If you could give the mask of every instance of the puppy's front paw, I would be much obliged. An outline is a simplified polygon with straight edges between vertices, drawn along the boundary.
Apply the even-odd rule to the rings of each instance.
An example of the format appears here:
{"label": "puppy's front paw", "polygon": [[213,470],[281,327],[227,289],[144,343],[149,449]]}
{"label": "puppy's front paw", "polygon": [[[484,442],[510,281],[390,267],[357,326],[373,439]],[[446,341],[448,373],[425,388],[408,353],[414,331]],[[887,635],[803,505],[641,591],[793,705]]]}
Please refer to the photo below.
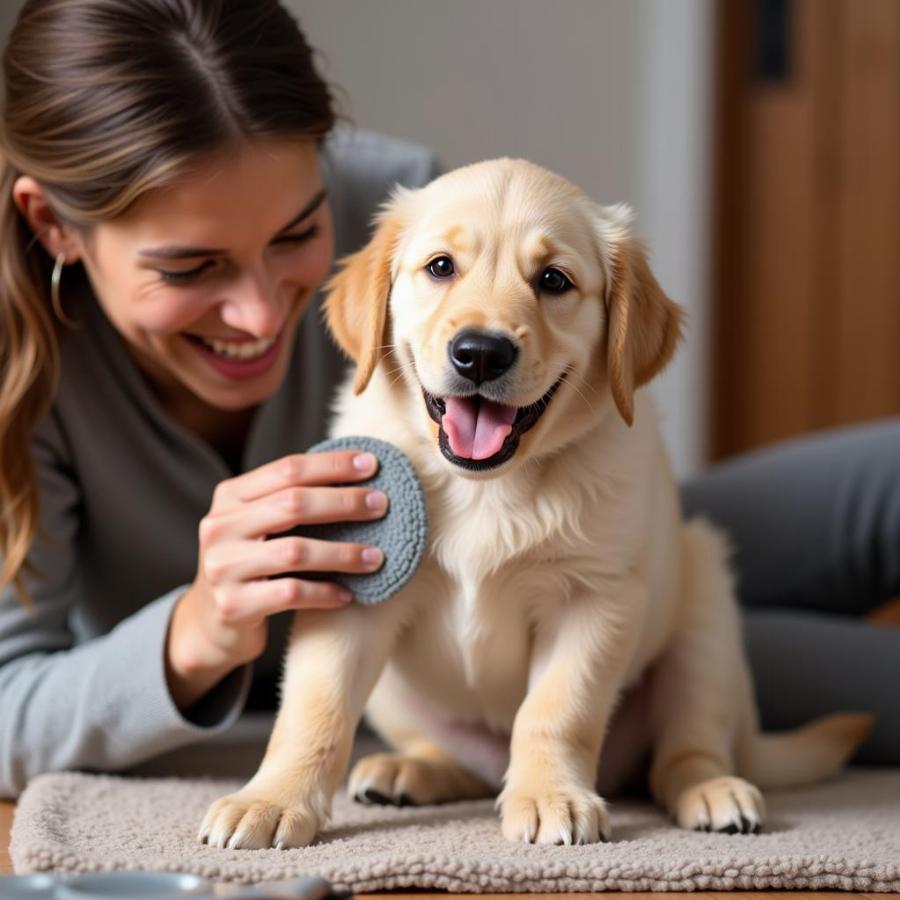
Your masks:
{"label": "puppy's front paw", "polygon": [[688,829],[729,833],[758,833],[765,820],[765,808],[763,798],[756,787],[743,779],[732,776],[721,776],[698,783],[682,791],[676,802],[675,819],[680,827]]}
{"label": "puppy's front paw", "polygon": [[538,789],[503,790],[496,803],[501,809],[502,832],[509,841],[550,844],[583,844],[611,840],[611,827],[604,800],[594,792],[577,786],[560,786],[549,784]]}
{"label": "puppy's front paw", "polygon": [[307,846],[313,841],[325,818],[323,813],[315,808],[317,804],[297,802],[287,804],[284,798],[246,789],[218,799],[209,808],[199,830],[198,841],[214,847],[230,849],[256,849],[269,848],[284,849]]}

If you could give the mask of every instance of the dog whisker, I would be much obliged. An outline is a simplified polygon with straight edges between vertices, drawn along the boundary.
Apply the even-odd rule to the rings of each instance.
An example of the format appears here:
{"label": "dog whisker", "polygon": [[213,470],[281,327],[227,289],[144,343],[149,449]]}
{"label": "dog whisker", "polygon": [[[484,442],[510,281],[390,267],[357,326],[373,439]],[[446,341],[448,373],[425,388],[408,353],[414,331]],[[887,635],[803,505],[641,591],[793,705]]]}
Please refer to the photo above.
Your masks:
{"label": "dog whisker", "polygon": [[397,376],[391,380],[390,385],[392,387],[403,377],[404,371],[409,370],[414,373],[414,369],[410,363],[402,363],[402,364],[389,372],[388,374],[389,378],[393,373],[398,372]]}
{"label": "dog whisker", "polygon": [[575,381],[570,381],[570,383],[580,398],[585,402],[589,409],[593,411],[593,406],[588,397],[585,396],[579,389]]}
{"label": "dog whisker", "polygon": [[392,374],[397,371],[399,371],[407,367],[412,367],[413,365],[412,361],[406,361],[402,360],[398,357],[395,357],[394,361],[400,364],[392,368],[388,369],[387,374]]}
{"label": "dog whisker", "polygon": [[[597,392],[596,388],[583,376],[579,376],[578,381],[590,390],[591,392],[596,394]],[[566,367],[566,371],[570,373],[574,374],[575,372],[574,366],[570,364],[570,365]]]}
{"label": "dog whisker", "polygon": [[400,365],[389,369],[386,372],[387,375],[390,376],[399,371],[402,371],[410,364],[406,363],[401,363]]}
{"label": "dog whisker", "polygon": [[[579,376],[577,380],[569,378],[566,379],[572,386],[576,392],[586,404],[591,411],[593,411],[593,406],[589,399],[578,389],[578,383],[580,383],[596,394],[596,390],[583,377]],[[570,363],[565,366],[564,372],[568,375],[575,374],[575,370],[573,365]]]}

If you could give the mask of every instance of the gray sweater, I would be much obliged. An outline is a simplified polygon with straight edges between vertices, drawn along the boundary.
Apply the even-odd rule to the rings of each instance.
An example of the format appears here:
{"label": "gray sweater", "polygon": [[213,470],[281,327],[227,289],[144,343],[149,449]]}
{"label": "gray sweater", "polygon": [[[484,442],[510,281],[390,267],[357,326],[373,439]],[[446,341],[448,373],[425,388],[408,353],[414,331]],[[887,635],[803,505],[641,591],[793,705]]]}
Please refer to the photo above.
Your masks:
{"label": "gray sweater", "polygon": [[[65,335],[61,349],[61,382],[49,415],[38,424],[33,443],[40,492],[42,537],[34,545],[29,558],[47,577],[25,579],[34,601],[31,612],[21,605],[10,586],[0,594],[0,797],[16,797],[36,773],[67,769],[110,771],[123,769],[178,746],[228,729],[239,716],[253,687],[274,683],[280,668],[291,612],[270,618],[270,639],[264,654],[251,665],[237,668],[184,714],[176,708],[167,689],[164,665],[165,638],[174,604],[196,575],[198,523],[208,510],[215,484],[235,474],[207,443],[168,417],[128,355],[122,340],[93,299],[66,308],[85,327]],[[331,394],[346,365],[323,327],[317,297],[299,329],[288,374],[278,391],[257,410],[240,470],[244,471],[308,447],[325,436]],[[435,156],[423,148],[362,131],[337,131],[323,152],[324,174],[335,219],[336,257],[357,249],[368,237],[372,214],[397,181],[411,187],[425,184],[440,171]]]}

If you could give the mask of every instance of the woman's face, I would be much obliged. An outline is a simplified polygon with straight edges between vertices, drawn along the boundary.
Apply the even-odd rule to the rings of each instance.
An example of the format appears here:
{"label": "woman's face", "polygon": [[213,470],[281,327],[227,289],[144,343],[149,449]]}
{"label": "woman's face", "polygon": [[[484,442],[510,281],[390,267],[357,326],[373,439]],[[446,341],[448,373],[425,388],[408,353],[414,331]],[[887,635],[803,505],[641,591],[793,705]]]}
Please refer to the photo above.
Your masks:
{"label": "woman's face", "polygon": [[305,305],[330,270],[333,258],[333,228],[320,173],[317,147],[311,139],[257,139],[239,148],[207,160],[173,184],[141,198],[123,216],[91,228],[89,240],[80,242],[81,256],[99,302],[111,321],[126,340],[134,358],[165,395],[185,389],[215,408],[233,410],[254,406],[276,391],[288,367],[294,335]]}

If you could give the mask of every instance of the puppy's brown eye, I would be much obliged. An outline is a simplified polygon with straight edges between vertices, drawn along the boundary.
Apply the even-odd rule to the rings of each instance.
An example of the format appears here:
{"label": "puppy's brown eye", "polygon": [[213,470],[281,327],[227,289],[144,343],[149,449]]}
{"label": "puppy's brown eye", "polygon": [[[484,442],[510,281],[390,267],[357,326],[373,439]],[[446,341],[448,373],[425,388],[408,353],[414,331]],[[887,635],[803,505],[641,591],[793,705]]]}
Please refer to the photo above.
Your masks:
{"label": "puppy's brown eye", "polygon": [[436,278],[447,278],[455,274],[455,270],[453,262],[448,256],[440,256],[431,261],[426,268],[431,275]]}
{"label": "puppy's brown eye", "polygon": [[562,294],[574,287],[572,283],[560,270],[551,267],[546,269],[542,274],[539,281],[539,290],[553,294]]}

